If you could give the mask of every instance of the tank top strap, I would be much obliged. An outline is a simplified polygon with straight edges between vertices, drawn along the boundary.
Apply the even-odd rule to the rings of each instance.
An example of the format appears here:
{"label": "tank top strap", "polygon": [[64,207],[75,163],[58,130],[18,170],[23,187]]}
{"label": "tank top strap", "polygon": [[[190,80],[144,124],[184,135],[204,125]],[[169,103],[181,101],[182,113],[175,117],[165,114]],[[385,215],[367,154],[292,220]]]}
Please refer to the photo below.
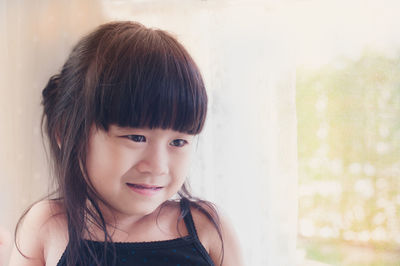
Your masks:
{"label": "tank top strap", "polygon": [[183,217],[185,224],[189,234],[190,235],[196,239],[198,239],[197,231],[196,230],[191,212],[190,207],[190,203],[188,199],[184,198],[183,197],[180,201],[181,213]]}
{"label": "tank top strap", "polygon": [[187,230],[189,234],[194,240],[194,244],[199,252],[201,253],[203,257],[208,263],[208,265],[213,266],[215,265],[206,249],[205,248],[198,237],[197,231],[195,227],[194,222],[190,208],[190,202],[187,198],[183,198],[180,200],[181,214],[184,220]]}

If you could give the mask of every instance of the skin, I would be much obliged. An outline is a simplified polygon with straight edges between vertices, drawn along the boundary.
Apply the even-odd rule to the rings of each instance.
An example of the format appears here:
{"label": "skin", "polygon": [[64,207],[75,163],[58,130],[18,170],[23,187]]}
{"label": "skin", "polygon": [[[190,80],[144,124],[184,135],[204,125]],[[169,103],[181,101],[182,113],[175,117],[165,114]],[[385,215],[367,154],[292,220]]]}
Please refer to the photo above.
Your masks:
{"label": "skin", "polygon": [[7,231],[4,227],[0,226],[0,266],[5,265],[5,262],[8,256],[10,249],[12,240],[11,233]]}
{"label": "skin", "polygon": [[[159,241],[177,238],[188,234],[184,221],[179,222],[177,230],[176,222],[180,212],[179,204],[168,200],[176,194],[184,182],[190,166],[193,149],[194,136],[171,130],[122,128],[112,125],[107,133],[93,127],[90,135],[86,166],[91,183],[100,196],[107,204],[100,204],[101,210],[110,226],[107,228],[115,242],[130,242]],[[21,251],[31,259],[24,258],[14,247],[9,265],[56,265],[67,245],[68,241],[66,218],[61,204],[53,201],[42,201],[35,205],[26,216],[17,237]],[[199,211],[192,209],[192,213],[200,241],[209,253],[215,264],[219,265],[221,250],[221,242],[216,230],[209,220]],[[220,214],[225,253],[223,265],[243,265],[239,244],[234,231],[227,219]],[[132,189],[128,184],[156,186],[158,190],[141,189],[152,195],[144,195]],[[92,233],[101,241],[103,236],[97,228],[91,228]]]}

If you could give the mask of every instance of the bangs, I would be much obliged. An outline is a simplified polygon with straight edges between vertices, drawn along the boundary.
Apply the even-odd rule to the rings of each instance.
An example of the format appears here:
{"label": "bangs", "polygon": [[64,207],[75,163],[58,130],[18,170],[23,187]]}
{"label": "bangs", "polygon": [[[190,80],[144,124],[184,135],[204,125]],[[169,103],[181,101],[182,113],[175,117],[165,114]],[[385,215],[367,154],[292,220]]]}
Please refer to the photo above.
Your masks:
{"label": "bangs", "polygon": [[[96,66],[98,81],[94,90],[95,96],[94,124],[108,130],[109,125],[114,124],[122,127],[171,129],[177,131],[195,135],[201,132],[205,121],[207,110],[207,97],[203,81],[198,68],[186,50],[172,37],[163,32],[142,27],[135,32],[119,33],[120,37],[115,43],[108,43],[107,47],[102,47],[100,42],[98,49],[102,55],[101,62],[96,62]],[[103,63],[104,67],[99,68]]]}

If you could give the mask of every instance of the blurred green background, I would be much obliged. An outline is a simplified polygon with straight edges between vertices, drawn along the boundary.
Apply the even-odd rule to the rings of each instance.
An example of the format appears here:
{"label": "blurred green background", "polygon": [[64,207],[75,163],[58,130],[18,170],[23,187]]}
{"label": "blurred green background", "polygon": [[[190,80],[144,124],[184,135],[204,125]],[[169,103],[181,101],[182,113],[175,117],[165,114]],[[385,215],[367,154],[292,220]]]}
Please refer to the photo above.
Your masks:
{"label": "blurred green background", "polygon": [[338,57],[329,63],[313,69],[297,68],[297,77],[298,153],[299,163],[299,197],[298,248],[306,259],[332,265],[400,265],[400,52],[390,57],[371,50],[365,50],[358,59]]}

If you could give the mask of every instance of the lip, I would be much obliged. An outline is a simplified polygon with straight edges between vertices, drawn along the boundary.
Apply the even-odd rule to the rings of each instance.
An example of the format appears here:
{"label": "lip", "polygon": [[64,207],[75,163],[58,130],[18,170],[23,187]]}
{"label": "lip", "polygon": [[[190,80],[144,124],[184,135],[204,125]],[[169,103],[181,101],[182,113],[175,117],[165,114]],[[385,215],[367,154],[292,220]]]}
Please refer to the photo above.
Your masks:
{"label": "lip", "polygon": [[147,196],[152,196],[159,192],[163,187],[161,186],[152,185],[146,184],[142,184],[126,183],[127,186],[133,191],[139,194]]}

